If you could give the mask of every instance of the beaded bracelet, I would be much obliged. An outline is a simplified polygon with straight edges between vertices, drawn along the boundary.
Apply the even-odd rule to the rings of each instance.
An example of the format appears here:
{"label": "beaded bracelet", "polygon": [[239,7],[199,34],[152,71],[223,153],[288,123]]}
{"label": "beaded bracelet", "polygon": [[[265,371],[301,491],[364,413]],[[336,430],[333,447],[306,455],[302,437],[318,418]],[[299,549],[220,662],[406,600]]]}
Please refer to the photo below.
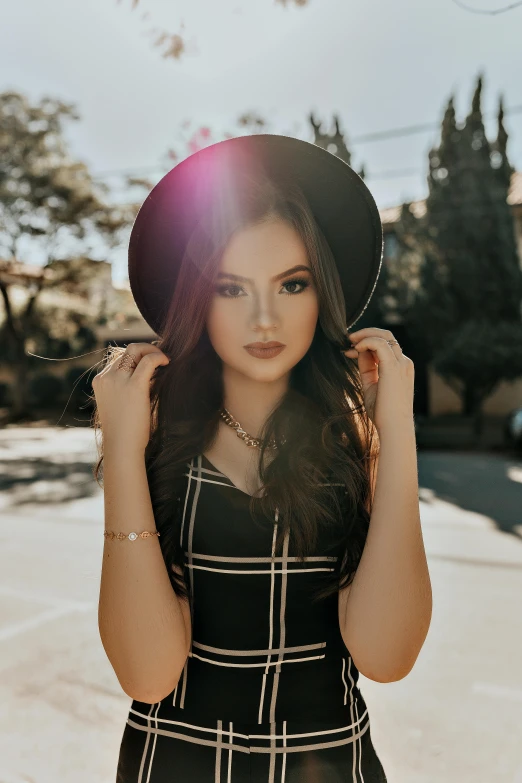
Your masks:
{"label": "beaded bracelet", "polygon": [[160,533],[157,531],[152,532],[144,531],[140,533],[132,532],[128,534],[122,533],[115,533],[111,531],[104,531],[104,537],[111,540],[115,539],[122,540],[127,538],[131,541],[134,541],[138,538],[142,538],[142,539],[154,536],[160,536]]}

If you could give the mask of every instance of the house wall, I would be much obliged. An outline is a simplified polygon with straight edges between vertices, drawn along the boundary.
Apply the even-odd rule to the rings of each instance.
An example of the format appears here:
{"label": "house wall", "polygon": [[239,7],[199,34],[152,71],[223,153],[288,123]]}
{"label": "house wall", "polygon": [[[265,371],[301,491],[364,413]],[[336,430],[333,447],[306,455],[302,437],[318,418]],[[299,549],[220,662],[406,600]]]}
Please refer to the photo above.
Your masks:
{"label": "house wall", "polygon": [[[429,395],[430,405],[429,415],[433,416],[446,414],[461,413],[462,405],[460,398],[443,380],[433,369],[429,368],[428,372],[429,380]],[[484,403],[483,410],[485,414],[498,416],[505,415],[515,408],[522,406],[522,377],[511,383],[502,382]]]}
{"label": "house wall", "polygon": [[[107,316],[107,324],[94,326],[97,339],[97,347],[83,356],[59,361],[38,359],[31,371],[32,374],[45,373],[63,378],[72,367],[95,367],[102,358],[104,348],[109,344],[124,345],[131,342],[149,342],[158,337],[141,317],[129,289],[113,287],[111,273],[111,264],[104,262],[94,262],[95,274],[86,283],[84,289],[79,293],[71,293],[60,288],[43,289],[39,295],[39,304],[43,307],[55,307],[82,313],[95,320],[102,315]],[[10,283],[9,291],[11,302],[15,313],[22,309],[27,302],[28,292],[26,284]],[[12,367],[5,364],[0,364],[0,382],[12,385],[15,375]],[[5,310],[0,305],[0,324],[5,320]],[[30,343],[27,350],[34,353],[39,353]]]}

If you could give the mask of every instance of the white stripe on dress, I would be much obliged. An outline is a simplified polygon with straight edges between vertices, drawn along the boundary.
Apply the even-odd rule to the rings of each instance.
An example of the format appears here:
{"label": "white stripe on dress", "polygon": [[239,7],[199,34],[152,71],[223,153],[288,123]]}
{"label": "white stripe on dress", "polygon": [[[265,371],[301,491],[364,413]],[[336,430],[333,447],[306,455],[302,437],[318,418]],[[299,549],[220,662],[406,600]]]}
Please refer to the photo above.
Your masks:
{"label": "white stripe on dress", "polygon": [[[184,550],[183,543],[183,538],[186,515],[188,500],[191,488],[191,482],[193,466],[193,460],[190,461],[189,468],[189,474],[184,475],[188,475],[189,479],[186,490],[185,499],[181,523],[180,530],[180,548],[182,552]],[[180,678],[177,683],[174,691],[172,704],[176,707],[176,701]],[[181,676],[185,679],[186,673],[187,662],[186,660]]]}
{"label": "white stripe on dress", "polygon": [[280,664],[283,659],[283,649],[285,645],[286,629],[285,621],[286,601],[288,577],[287,578],[288,569],[283,567],[287,565],[286,558],[288,557],[289,543],[289,532],[287,531],[284,539],[283,550],[283,559],[281,572],[282,574],[280,600],[280,628],[279,641],[278,664],[274,676],[269,721],[275,721],[275,713],[278,690],[280,671]]}
{"label": "white stripe on dress", "polygon": [[[287,754],[283,752],[281,783],[285,783],[286,768],[286,764]],[[285,719],[283,722],[283,748],[286,748],[286,726],[287,722]]]}
{"label": "white stripe on dress", "polygon": [[[251,744],[247,747],[240,745],[234,745],[232,749],[245,753],[273,754],[298,753],[311,750],[311,751],[344,745],[356,742],[370,727],[369,719],[362,729],[356,733],[346,738],[334,741],[303,745],[282,747],[275,747],[268,748],[264,746],[259,747]],[[147,728],[133,721],[129,718],[126,723],[132,727],[147,733],[156,733],[163,736],[178,738],[188,742],[211,747],[216,747],[217,740],[205,740],[179,733],[151,727]],[[270,734],[263,737],[264,740],[282,735]],[[246,739],[252,739],[253,735],[249,735]],[[216,728],[212,731],[216,734]],[[315,734],[325,733],[323,732],[317,732]],[[286,735],[288,737],[297,735]],[[331,733],[336,732],[333,729]],[[235,736],[239,736],[236,732]]]}
{"label": "white stripe on dress", "polygon": [[[324,655],[298,658],[270,662],[254,663],[231,663],[215,661],[198,655],[195,653],[189,653],[189,657],[193,657],[208,663],[215,665],[227,667],[253,668],[257,667],[272,666],[287,663],[291,663],[300,662],[323,659],[327,656]],[[271,657],[272,653],[269,654]]]}
{"label": "white stripe on dress", "polygon": [[222,721],[218,719],[217,724],[217,742],[216,747],[215,770],[215,783],[220,783],[221,775],[221,759],[222,737]]}
{"label": "white stripe on dress", "polygon": [[[188,537],[188,542],[187,547],[189,555],[189,569],[192,564],[192,547],[196,512],[202,483],[198,482],[195,490],[192,504]],[[188,663],[189,657],[187,657],[183,671],[183,684],[180,704],[180,708],[184,708],[185,697],[188,673]],[[189,571],[191,584],[190,597],[191,621],[192,628],[194,625],[194,577],[192,569]],[[197,460],[197,464],[198,478],[201,474],[202,460],[200,455]]]}
{"label": "white stripe on dress", "polygon": [[[273,615],[274,593],[275,574],[274,567],[274,562],[272,559],[271,568],[271,584],[270,603],[269,626],[269,642],[268,649],[272,649],[273,639]],[[262,723],[262,717],[266,680],[269,669],[271,654],[267,655],[267,663],[265,671],[263,675],[259,709],[258,718],[258,724]],[[275,558],[275,547],[277,535],[278,521],[277,523],[278,518],[276,513],[276,520],[274,526],[272,544],[272,558]]]}
{"label": "white stripe on dress", "polygon": [[228,770],[227,783],[231,783],[232,779],[231,776],[232,756],[233,752],[233,723],[229,721],[229,735],[230,747],[228,751],[229,756],[228,757]]}
{"label": "white stripe on dress", "polygon": [[[329,734],[334,734],[357,729],[368,714],[367,708],[356,722],[336,728],[307,732],[302,732],[290,734],[286,731],[285,734],[270,733],[268,734],[244,734],[237,731],[233,732],[233,736],[245,739],[257,739],[266,740],[271,738],[278,739],[285,737],[288,739],[294,739],[306,737],[314,737]],[[173,719],[161,718],[158,717],[154,722],[193,729],[199,732],[205,732],[215,734],[220,732],[208,726],[203,726]],[[129,712],[145,720],[148,720],[148,716],[131,707]],[[136,727],[147,732],[147,727],[136,723]],[[221,730],[221,734],[229,734],[229,730]],[[191,740],[184,735],[184,738]]]}
{"label": "white stripe on dress", "polygon": [[343,704],[346,705],[347,701],[347,696],[348,688],[346,680],[344,674],[346,662],[345,657],[343,654],[342,661],[342,678],[345,688],[344,700]]}
{"label": "white stripe on dress", "polygon": [[[142,783],[144,767],[149,744],[151,735],[148,731],[145,743],[139,770],[138,779],[137,783]],[[142,717],[146,717],[147,723],[148,728],[150,728],[150,717],[153,710],[154,704],[151,704],[148,715]]]}
{"label": "white stripe on dress", "polygon": [[[146,783],[150,783],[150,778],[152,770],[153,761],[155,753],[157,738],[158,734],[155,734],[154,737],[152,749],[149,764],[148,772],[147,776]],[[156,707],[155,718],[155,728],[158,729],[158,722],[157,718],[159,709],[161,702],[158,702]]]}
{"label": "white stripe on dress", "polygon": [[[348,653],[348,674],[350,682],[350,715],[352,723],[354,723],[354,714],[353,709],[354,705],[353,694],[354,681],[351,674],[351,657]],[[353,746],[353,754],[352,777],[352,782],[357,783],[356,760],[357,762],[357,741],[354,741]]]}
{"label": "white stripe on dress", "polygon": [[[265,570],[259,569],[255,570],[235,569],[226,569],[207,567],[192,564],[187,566],[188,568],[194,570],[202,570],[226,574],[244,574],[248,575],[253,574],[266,574],[271,573],[271,570]],[[286,574],[290,573],[294,574],[330,571],[334,571],[334,568],[328,568],[310,568],[288,569],[279,569],[277,573]]]}

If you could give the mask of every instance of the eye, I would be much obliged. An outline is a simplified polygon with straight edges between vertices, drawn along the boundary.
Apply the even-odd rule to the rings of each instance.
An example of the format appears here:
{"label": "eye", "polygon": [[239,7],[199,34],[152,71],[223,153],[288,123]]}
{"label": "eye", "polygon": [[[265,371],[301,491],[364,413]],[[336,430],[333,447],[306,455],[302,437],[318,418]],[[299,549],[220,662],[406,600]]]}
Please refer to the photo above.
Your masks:
{"label": "eye", "polygon": [[215,290],[222,296],[229,298],[236,298],[240,295],[244,288],[236,284],[227,284],[225,285],[218,285]]}
{"label": "eye", "polygon": [[[283,293],[291,295],[292,294],[298,294],[303,292],[310,285],[310,281],[304,278],[299,279],[292,279],[287,281],[283,284],[283,288],[287,288]],[[299,286],[299,290],[296,290],[295,286]]]}

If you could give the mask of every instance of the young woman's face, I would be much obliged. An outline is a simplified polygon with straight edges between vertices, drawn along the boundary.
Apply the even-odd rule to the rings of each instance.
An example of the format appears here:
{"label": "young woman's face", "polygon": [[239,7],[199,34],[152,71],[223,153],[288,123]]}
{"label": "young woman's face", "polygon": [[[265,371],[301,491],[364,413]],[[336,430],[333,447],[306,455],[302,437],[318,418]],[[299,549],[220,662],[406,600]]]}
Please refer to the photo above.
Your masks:
{"label": "young woman's face", "polygon": [[318,299],[305,246],[296,230],[289,224],[279,219],[272,220],[249,226],[233,235],[223,255],[207,320],[207,328],[211,343],[225,366],[251,379],[263,382],[274,381],[289,373],[306,353],[313,339],[319,312]]}

